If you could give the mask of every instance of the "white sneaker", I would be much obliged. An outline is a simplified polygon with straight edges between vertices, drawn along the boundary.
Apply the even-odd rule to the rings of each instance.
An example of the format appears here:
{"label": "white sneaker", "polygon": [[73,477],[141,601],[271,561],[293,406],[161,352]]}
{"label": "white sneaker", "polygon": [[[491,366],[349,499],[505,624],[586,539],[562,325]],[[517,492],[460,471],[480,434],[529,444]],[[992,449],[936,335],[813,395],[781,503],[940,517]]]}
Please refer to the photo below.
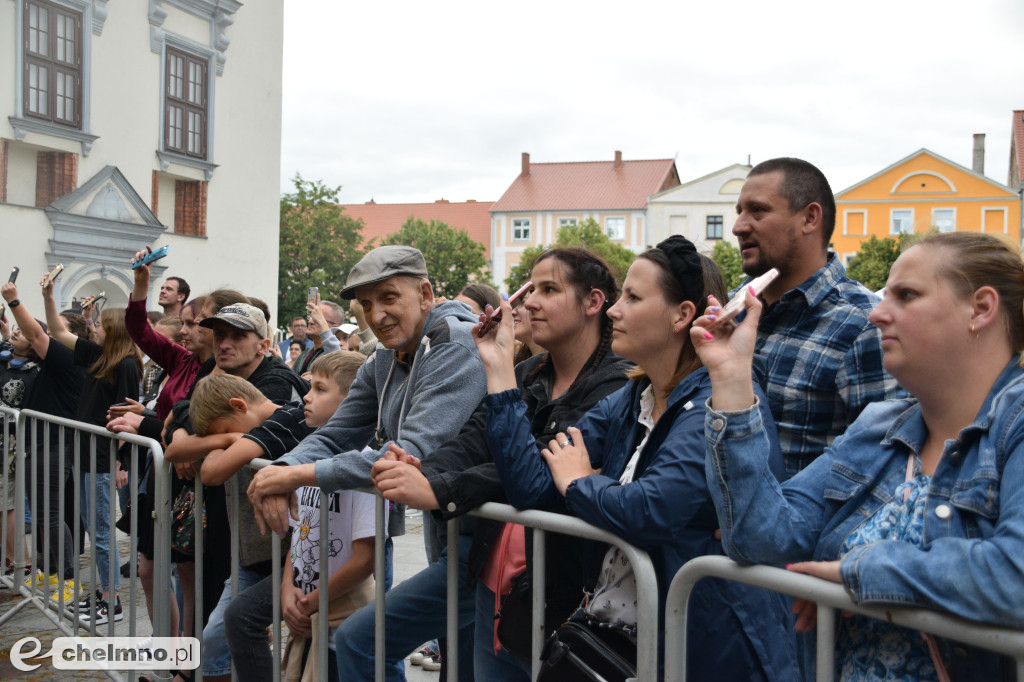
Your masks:
{"label": "white sneaker", "polygon": [[97,626],[107,624],[112,616],[115,622],[123,620],[122,606],[118,595],[115,599],[115,605],[113,609],[110,609],[107,601],[100,598],[96,599],[96,604],[93,611],[84,613],[79,618],[79,622],[85,627],[89,627],[94,621]]}
{"label": "white sneaker", "polygon": [[430,655],[423,658],[421,665],[424,670],[429,671],[440,671],[441,667],[441,655]]}

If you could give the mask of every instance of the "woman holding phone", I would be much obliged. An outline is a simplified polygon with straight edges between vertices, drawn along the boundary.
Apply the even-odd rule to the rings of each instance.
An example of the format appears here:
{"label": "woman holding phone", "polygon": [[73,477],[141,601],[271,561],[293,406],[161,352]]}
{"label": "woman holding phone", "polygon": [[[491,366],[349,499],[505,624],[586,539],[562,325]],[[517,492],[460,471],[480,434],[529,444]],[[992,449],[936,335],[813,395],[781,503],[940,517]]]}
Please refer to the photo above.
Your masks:
{"label": "woman holding phone", "polygon": [[[778,565],[842,584],[857,603],[940,608],[966,619],[1018,628],[1024,626],[1024,409],[1024,375],[1020,354],[1024,347],[1024,270],[1018,250],[993,237],[970,232],[928,235],[898,257],[890,272],[884,296],[869,318],[881,330],[884,367],[913,397],[870,404],[848,430],[808,467],[781,486],[767,476],[763,450],[775,443],[775,433],[763,426],[761,400],[743,383],[751,365],[761,302],[748,295],[749,315],[737,326],[714,327],[713,312],[695,325],[691,336],[713,380],[708,419],[707,478],[715,499],[727,553],[738,562]],[[1012,664],[996,655],[929,637],[876,620],[856,616],[839,620],[835,668],[843,680],[1000,680],[1012,675]],[[798,630],[813,627],[816,605],[799,602]]]}
{"label": "woman holding phone", "polygon": [[[495,332],[477,340],[488,378],[488,441],[509,502],[521,509],[566,510],[627,540],[650,555],[656,570],[662,604],[671,578],[690,557],[722,553],[721,543],[714,538],[718,523],[704,475],[704,406],[712,387],[690,340],[689,329],[710,294],[725,298],[725,285],[718,267],[683,237],[674,236],[640,255],[629,269],[619,301],[606,312],[612,323],[612,351],[637,364],[626,386],[598,403],[573,427],[559,433],[542,449],[531,436],[512,368],[514,333],[508,304],[501,304],[506,314]],[[791,680],[799,675],[784,599],[779,596],[724,581],[707,580],[697,587],[692,603],[690,650],[698,653],[689,660],[690,679]],[[635,662],[636,582],[626,557],[612,548],[602,562],[595,593],[574,617]],[[774,474],[782,475],[781,454],[777,443],[768,451]],[[761,393],[749,372],[745,380],[756,393]]]}

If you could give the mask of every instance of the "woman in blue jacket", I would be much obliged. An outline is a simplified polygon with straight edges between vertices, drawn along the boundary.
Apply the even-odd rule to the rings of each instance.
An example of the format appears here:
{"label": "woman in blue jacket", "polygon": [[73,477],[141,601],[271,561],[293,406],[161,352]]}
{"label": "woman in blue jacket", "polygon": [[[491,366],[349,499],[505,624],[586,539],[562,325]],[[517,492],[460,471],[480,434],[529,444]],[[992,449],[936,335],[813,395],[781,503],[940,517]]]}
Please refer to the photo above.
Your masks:
{"label": "woman in blue jacket", "polygon": [[[513,330],[507,304],[498,332],[477,340],[488,377],[488,439],[508,500],[517,507],[556,510],[564,508],[588,522],[619,535],[650,555],[656,568],[662,601],[671,579],[687,559],[723,551],[715,535],[718,524],[704,474],[704,410],[712,386],[689,339],[689,328],[710,294],[725,297],[725,286],[719,269],[687,240],[676,235],[640,255],[627,274],[620,300],[607,312],[613,323],[612,350],[638,365],[628,384],[590,410],[575,427],[557,435],[540,453],[530,430],[512,367]],[[782,597],[715,579],[700,584],[692,600],[691,660],[690,679],[789,680],[798,676],[789,618]],[[595,594],[588,601],[587,616],[630,632],[636,625],[636,583],[626,558],[612,548],[601,563]],[[773,468],[781,476],[781,455],[777,443],[769,450]],[[747,383],[756,390],[749,372]]]}
{"label": "woman in blue jacket", "polygon": [[[1024,374],[1018,354],[1024,349],[1024,268],[1017,250],[990,236],[968,233],[930,234],[900,256],[891,269],[884,297],[869,318],[881,330],[885,369],[914,397],[873,404],[811,465],[781,486],[768,478],[763,453],[776,436],[762,426],[758,398],[742,384],[751,362],[760,302],[748,295],[749,313],[740,325],[712,329],[714,339],[704,335],[711,320],[701,317],[691,334],[713,381],[712,399],[707,414],[707,477],[714,496],[728,555],[741,563],[792,564],[789,569],[843,584],[856,602],[941,608],[964,618],[1019,628],[1024,625]],[[843,680],[1004,679],[1004,661],[997,656],[935,639],[879,621],[858,617],[840,620],[836,664]],[[810,628],[815,618],[805,604],[797,628]]]}

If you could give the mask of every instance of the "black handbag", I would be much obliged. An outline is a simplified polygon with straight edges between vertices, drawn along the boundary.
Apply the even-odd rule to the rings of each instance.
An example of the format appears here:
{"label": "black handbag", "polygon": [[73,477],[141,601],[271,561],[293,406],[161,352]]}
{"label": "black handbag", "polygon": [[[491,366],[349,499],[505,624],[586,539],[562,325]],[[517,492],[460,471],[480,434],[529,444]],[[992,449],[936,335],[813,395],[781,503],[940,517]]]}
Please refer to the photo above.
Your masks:
{"label": "black handbag", "polygon": [[[622,682],[636,678],[635,645],[620,632],[602,626],[594,619],[578,612],[573,618],[558,627],[547,641],[541,654],[542,663],[536,682]],[[630,652],[634,661],[627,657]]]}

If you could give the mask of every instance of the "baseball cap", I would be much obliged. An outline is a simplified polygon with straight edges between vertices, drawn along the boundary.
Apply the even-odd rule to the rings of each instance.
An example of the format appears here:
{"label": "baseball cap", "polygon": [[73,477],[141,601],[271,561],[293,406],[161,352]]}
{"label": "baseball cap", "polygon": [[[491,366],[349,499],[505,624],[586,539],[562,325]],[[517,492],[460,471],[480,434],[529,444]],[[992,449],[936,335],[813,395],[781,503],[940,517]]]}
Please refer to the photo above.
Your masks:
{"label": "baseball cap", "polygon": [[242,303],[237,303],[221,308],[214,316],[203,319],[199,325],[208,328],[215,328],[217,322],[219,321],[241,330],[254,332],[261,338],[267,338],[267,326],[266,319],[262,311],[254,306]]}
{"label": "baseball cap", "polygon": [[344,323],[335,329],[339,330],[345,334],[350,334],[357,330],[358,326],[354,324],[348,323]]}
{"label": "baseball cap", "polygon": [[354,290],[363,285],[376,283],[398,275],[405,275],[423,278],[427,277],[425,260],[420,250],[404,245],[390,245],[378,247],[369,252],[351,269],[345,286],[340,295],[342,299],[350,300],[354,298]]}

